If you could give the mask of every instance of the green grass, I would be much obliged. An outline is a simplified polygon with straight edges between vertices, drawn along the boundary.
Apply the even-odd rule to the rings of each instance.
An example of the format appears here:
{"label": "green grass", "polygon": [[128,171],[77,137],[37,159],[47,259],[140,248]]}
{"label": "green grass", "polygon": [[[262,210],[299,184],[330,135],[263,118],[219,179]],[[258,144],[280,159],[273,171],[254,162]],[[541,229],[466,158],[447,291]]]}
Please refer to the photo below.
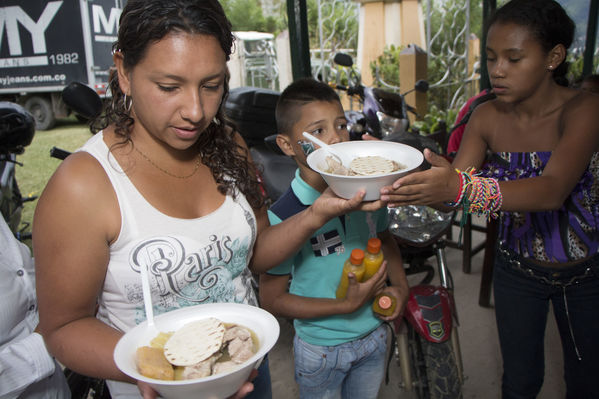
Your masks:
{"label": "green grass", "polygon": [[[50,156],[50,149],[55,146],[68,151],[73,151],[79,148],[91,135],[89,128],[72,117],[67,119],[62,119],[58,121],[54,129],[46,131],[36,131],[33,141],[17,159],[23,166],[16,166],[16,178],[23,197],[39,196],[61,161]],[[26,232],[30,232],[37,199],[25,203],[21,221],[21,228]]]}

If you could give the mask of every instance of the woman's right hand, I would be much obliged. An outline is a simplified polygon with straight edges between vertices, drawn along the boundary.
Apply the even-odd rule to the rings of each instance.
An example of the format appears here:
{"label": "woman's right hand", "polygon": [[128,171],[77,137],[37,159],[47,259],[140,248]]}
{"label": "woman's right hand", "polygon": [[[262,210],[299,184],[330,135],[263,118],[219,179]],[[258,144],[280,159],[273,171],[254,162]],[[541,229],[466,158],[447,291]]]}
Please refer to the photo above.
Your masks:
{"label": "woman's right hand", "polygon": [[459,186],[460,182],[459,177],[449,162],[443,157],[436,154],[429,149],[425,149],[424,152],[425,159],[431,164],[431,168],[425,171],[409,173],[396,181],[390,186],[383,187],[381,190],[381,200],[388,202],[388,206],[392,207],[408,205],[431,205],[454,200],[460,188]]}
{"label": "woman's right hand", "polygon": [[158,393],[147,383],[138,380],[137,384],[138,388],[144,399],[154,399],[158,397]]}
{"label": "woman's right hand", "polygon": [[248,379],[236,393],[232,396],[227,399],[241,399],[245,397],[254,390],[254,386],[252,382],[254,379],[258,374],[258,373],[257,369],[253,369]]}
{"label": "woman's right hand", "polygon": [[348,313],[354,312],[362,306],[385,288],[387,279],[387,261],[384,261],[378,271],[371,278],[366,281],[361,283],[357,281],[353,273],[348,273],[348,287],[345,299]]}

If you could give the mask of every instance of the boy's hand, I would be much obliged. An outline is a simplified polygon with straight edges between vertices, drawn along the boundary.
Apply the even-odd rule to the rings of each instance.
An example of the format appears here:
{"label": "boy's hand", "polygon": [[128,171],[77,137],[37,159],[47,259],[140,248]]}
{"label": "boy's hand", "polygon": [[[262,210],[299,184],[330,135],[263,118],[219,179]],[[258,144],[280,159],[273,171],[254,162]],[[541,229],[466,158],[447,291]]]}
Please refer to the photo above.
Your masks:
{"label": "boy's hand", "polygon": [[333,192],[331,188],[327,188],[316,201],[312,204],[311,209],[316,218],[321,222],[320,226],[333,218],[347,213],[351,211],[361,210],[362,211],[375,211],[386,205],[386,203],[380,200],[364,202],[362,201],[365,195],[365,191],[361,190],[351,199],[344,199],[339,197]]}
{"label": "boy's hand", "polygon": [[387,286],[382,291],[391,295],[396,298],[396,307],[394,313],[390,316],[383,316],[375,313],[375,315],[382,320],[387,321],[392,321],[403,314],[404,307],[407,302],[408,293],[404,293],[396,286]]}
{"label": "boy's hand", "polygon": [[349,283],[345,299],[348,309],[348,313],[354,312],[371,299],[379,292],[382,291],[385,286],[387,277],[387,263],[385,260],[378,271],[370,279],[360,284],[356,279],[354,273],[349,273],[348,276]]}

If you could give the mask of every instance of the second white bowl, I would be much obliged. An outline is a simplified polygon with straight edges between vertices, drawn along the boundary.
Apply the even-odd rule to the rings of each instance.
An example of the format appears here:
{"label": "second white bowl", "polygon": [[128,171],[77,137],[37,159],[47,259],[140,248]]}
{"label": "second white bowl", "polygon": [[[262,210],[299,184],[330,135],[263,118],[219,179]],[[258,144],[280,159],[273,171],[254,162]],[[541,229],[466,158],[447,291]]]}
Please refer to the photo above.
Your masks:
{"label": "second white bowl", "polygon": [[247,379],[252,369],[257,368],[263,358],[275,344],[279,335],[279,325],[275,317],[266,311],[254,306],[232,303],[212,303],[183,308],[159,315],[154,318],[156,328],[162,332],[175,331],[187,323],[198,320],[213,317],[227,323],[234,323],[251,329],[256,335],[259,341],[259,349],[255,354],[238,368],[230,372],[218,374],[203,378],[186,380],[170,381],[163,381],[142,376],[137,370],[135,362],[135,354],[138,347],[146,345],[155,337],[156,331],[148,328],[147,322],[143,322],[127,332],[119,341],[115,347],[114,356],[115,363],[122,372],[135,379],[147,382],[166,399],[187,398],[221,399],[229,396],[236,392]]}

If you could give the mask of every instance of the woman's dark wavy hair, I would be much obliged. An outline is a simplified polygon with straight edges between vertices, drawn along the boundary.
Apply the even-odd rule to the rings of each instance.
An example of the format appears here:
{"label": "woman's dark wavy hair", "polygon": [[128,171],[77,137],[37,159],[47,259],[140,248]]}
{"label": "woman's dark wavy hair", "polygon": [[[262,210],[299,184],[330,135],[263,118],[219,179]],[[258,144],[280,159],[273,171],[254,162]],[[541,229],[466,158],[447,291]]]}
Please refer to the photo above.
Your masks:
{"label": "woman's dark wavy hair", "polygon": [[[135,67],[144,57],[149,46],[172,32],[209,35],[217,39],[228,61],[234,41],[230,21],[226,18],[223,8],[217,0],[129,0],[122,11],[119,23],[118,39],[113,45],[113,51],[122,52],[124,66],[128,69]],[[263,205],[264,200],[255,171],[248,167],[248,153],[236,143],[234,131],[227,128],[223,108],[229,90],[227,73],[224,85],[224,94],[215,120],[205,130],[195,144],[203,162],[210,168],[222,194],[234,194],[236,187],[242,192],[253,207],[258,208]],[[125,106],[125,97],[120,88],[116,69],[110,72],[109,84],[112,95],[111,101],[106,104],[101,115],[92,122],[92,129],[95,133],[113,123],[116,132],[123,140],[121,144],[131,143],[130,134],[134,122]]]}
{"label": "woman's dark wavy hair", "polygon": [[[560,4],[553,0],[512,0],[497,10],[489,22],[489,27],[496,23],[513,23],[527,28],[534,36],[547,53],[556,45],[561,44],[568,50],[573,41],[576,27],[575,24]],[[559,85],[567,86],[568,82],[566,76],[568,69],[568,63],[564,60],[553,72],[554,79]]]}

